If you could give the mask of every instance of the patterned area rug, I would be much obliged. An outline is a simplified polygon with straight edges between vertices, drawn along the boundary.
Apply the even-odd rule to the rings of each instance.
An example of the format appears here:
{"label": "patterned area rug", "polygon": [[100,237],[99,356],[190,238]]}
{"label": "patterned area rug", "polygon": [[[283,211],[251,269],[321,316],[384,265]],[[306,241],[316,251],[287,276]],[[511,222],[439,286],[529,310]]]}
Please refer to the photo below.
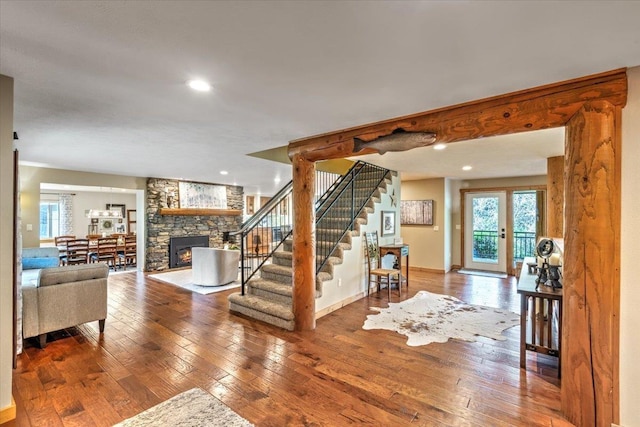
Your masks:
{"label": "patterned area rug", "polygon": [[178,395],[116,425],[116,427],[171,426],[194,427],[235,427],[254,426],[245,419],[241,417],[219,400],[199,388],[195,388]]}
{"label": "patterned area rug", "polygon": [[189,269],[178,270],[154,274],[150,274],[149,277],[186,289],[190,291],[205,295],[217,292],[219,292],[240,287],[241,285],[240,281],[236,281],[226,285],[218,286],[203,286],[194,284],[192,271],[189,267]]}
{"label": "patterned area rug", "polygon": [[455,297],[420,291],[412,298],[399,303],[390,303],[388,308],[370,307],[379,314],[368,315],[363,327],[364,330],[379,329],[391,330],[408,337],[407,346],[417,346],[429,344],[433,342],[445,342],[452,338],[468,341],[475,341],[475,336],[483,336],[497,340],[506,340],[502,335],[502,331],[519,324],[520,316],[515,313],[490,307],[466,304]]}

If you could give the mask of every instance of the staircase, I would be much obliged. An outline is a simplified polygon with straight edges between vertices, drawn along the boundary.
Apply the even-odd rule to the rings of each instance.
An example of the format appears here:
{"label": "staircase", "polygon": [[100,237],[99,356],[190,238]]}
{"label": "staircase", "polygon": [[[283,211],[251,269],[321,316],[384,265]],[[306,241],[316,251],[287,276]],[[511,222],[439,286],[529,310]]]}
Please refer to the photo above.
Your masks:
{"label": "staircase", "polygon": [[[372,180],[363,179],[350,187],[348,196],[350,204],[338,203],[341,191],[344,199],[345,187],[349,185],[345,180],[339,183],[320,202],[316,212],[318,219],[316,225],[316,251],[317,255],[316,298],[321,298],[323,281],[332,280],[335,266],[342,264],[344,251],[352,249],[352,237],[360,235],[360,226],[368,223],[368,215],[374,211],[375,203],[379,203],[382,194],[386,192],[387,185],[391,183],[392,172],[383,170],[382,176],[378,167],[377,173],[384,179],[375,178],[375,187],[371,187]],[[292,331],[295,323],[292,308],[292,262],[293,250],[291,236],[283,241],[283,243],[259,269],[259,273],[247,281],[244,294],[236,293],[229,296],[229,310]],[[355,210],[352,206],[354,200],[358,203]],[[344,224],[350,224],[346,230]],[[369,173],[368,169],[361,174]]]}

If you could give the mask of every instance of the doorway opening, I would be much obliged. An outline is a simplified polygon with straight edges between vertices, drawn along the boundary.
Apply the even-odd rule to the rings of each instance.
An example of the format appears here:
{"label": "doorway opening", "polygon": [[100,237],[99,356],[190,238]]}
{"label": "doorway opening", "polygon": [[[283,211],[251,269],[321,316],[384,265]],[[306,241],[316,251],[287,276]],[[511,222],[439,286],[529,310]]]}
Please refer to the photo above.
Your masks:
{"label": "doorway opening", "polygon": [[465,269],[499,272],[506,272],[506,192],[490,192],[474,193],[468,192],[465,197],[467,209],[465,213],[466,224],[465,235],[470,236],[465,242]]}
{"label": "doorway opening", "polygon": [[528,256],[533,256],[536,242],[543,235],[546,228],[545,216],[546,190],[544,186],[522,188],[511,188],[486,190],[480,189],[462,190],[463,228],[463,269],[505,273],[511,275],[517,274],[519,264]]}

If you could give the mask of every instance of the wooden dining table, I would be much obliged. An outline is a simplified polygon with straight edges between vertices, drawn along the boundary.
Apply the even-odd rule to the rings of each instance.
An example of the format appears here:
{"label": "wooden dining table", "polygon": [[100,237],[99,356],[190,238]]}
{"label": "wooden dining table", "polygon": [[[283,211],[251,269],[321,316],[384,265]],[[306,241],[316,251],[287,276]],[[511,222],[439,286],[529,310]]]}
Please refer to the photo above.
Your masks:
{"label": "wooden dining table", "polygon": [[[96,249],[98,245],[97,239],[89,239],[89,251],[87,255],[87,263],[90,263],[91,255],[96,253],[91,251],[92,248]],[[116,252],[124,252],[125,248],[125,244],[124,240],[118,240],[116,247]],[[60,253],[61,258],[65,256],[67,252],[67,244],[63,245],[58,245],[57,247]]]}

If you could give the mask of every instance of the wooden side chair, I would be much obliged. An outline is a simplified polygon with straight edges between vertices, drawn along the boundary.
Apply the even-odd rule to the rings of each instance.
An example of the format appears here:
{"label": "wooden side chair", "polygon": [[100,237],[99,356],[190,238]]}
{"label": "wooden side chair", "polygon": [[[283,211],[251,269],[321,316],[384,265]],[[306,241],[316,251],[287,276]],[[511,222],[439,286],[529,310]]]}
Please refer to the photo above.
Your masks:
{"label": "wooden side chair", "polygon": [[65,265],[67,256],[66,252],[67,248],[67,241],[76,239],[76,235],[64,235],[62,236],[58,236],[54,237],[55,246],[58,248],[60,261],[59,265]]}
{"label": "wooden side chair", "polygon": [[124,247],[121,246],[118,252],[119,258],[125,270],[127,266],[136,266],[137,246],[137,235],[126,235],[124,238]]}
{"label": "wooden side chair", "polygon": [[83,264],[87,264],[88,260],[89,252],[89,239],[74,239],[66,241],[66,264],[69,265]]}
{"label": "wooden side chair", "polygon": [[114,237],[106,237],[97,239],[97,245],[92,249],[91,260],[92,263],[101,262],[106,262],[108,266],[113,267],[114,271],[119,264],[119,260],[117,250],[118,249],[117,245],[118,239]]}
{"label": "wooden side chair", "polygon": [[377,231],[375,232],[365,233],[365,239],[367,258],[368,269],[367,276],[367,296],[369,296],[372,283],[373,282],[377,284],[378,292],[380,291],[381,285],[386,283],[389,299],[391,296],[391,288],[392,280],[395,279],[398,284],[398,292],[401,293],[401,285],[400,270],[396,269],[387,269],[381,268],[381,263],[380,250],[378,242],[378,236]]}

